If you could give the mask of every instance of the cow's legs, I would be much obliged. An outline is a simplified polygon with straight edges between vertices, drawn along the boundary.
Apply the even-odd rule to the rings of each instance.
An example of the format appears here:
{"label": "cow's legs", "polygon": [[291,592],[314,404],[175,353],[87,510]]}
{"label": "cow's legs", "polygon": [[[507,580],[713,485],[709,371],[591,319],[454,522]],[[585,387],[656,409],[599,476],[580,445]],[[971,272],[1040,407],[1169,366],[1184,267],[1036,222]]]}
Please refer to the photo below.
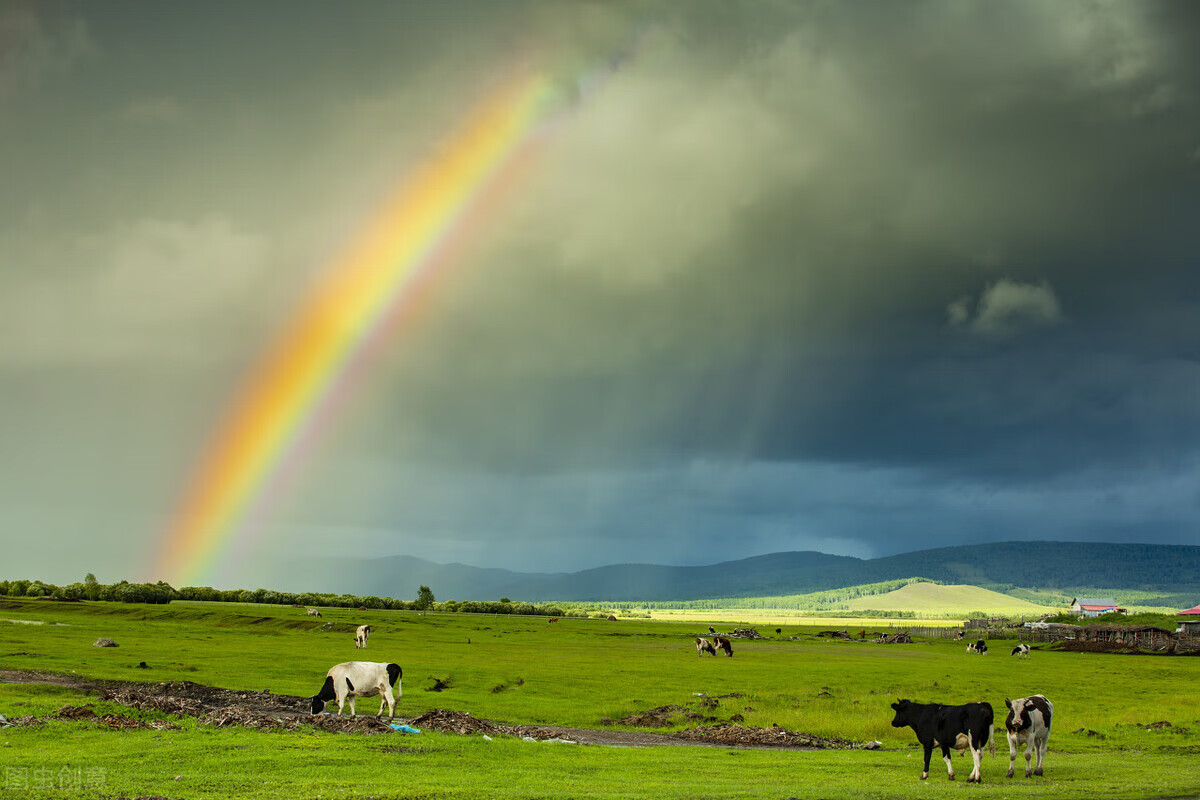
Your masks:
{"label": "cow's legs", "polygon": [[356,716],[355,704],[356,700],[356,696],[351,694],[348,698],[350,707],[350,715],[352,718]]}
{"label": "cow's legs", "polygon": [[378,716],[382,716],[384,706],[386,705],[388,709],[389,721],[394,718],[394,709],[395,701],[390,686],[386,686],[384,690],[381,694],[381,703]]}
{"label": "cow's legs", "polygon": [[942,747],[943,758],[946,764],[948,772],[948,780],[954,780],[955,776],[949,747],[944,745]]}
{"label": "cow's legs", "polygon": [[979,743],[977,748],[974,741],[970,749],[973,761],[973,768],[967,782],[972,782],[981,783],[981,764],[983,749],[983,743]]}
{"label": "cow's legs", "polygon": [[924,780],[928,778],[933,745],[930,743],[928,744],[924,744],[924,765],[921,779]]}
{"label": "cow's legs", "polygon": [[1015,765],[1018,747],[1011,737],[1009,738],[1010,762],[1006,777],[1011,778],[1014,776]]}

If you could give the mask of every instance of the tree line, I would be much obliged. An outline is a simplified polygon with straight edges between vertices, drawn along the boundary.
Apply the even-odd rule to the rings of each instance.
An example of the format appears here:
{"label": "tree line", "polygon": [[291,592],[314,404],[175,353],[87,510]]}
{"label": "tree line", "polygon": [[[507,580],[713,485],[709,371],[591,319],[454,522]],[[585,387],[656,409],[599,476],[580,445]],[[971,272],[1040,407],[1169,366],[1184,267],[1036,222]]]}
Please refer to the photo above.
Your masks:
{"label": "tree line", "polygon": [[376,609],[555,616],[588,616],[586,611],[553,604],[536,604],[503,598],[498,601],[438,601],[429,586],[420,585],[415,599],[410,601],[389,597],[310,592],[287,592],[264,589],[216,589],[212,587],[185,587],[177,589],[162,581],[155,583],[132,583],[123,580],[113,584],[102,584],[90,572],[82,582],[61,586],[34,580],[0,580],[0,596],[54,599],[72,601],[85,600],[107,602],[166,604],[175,600],[206,602],[230,602],[321,607],[360,608]]}

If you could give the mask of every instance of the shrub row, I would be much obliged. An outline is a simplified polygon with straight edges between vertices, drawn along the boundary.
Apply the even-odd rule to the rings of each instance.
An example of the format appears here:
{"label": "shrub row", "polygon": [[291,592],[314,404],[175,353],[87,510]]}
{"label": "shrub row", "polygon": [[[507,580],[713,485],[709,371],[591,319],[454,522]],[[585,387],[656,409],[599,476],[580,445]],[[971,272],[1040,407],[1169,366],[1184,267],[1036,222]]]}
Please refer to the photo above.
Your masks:
{"label": "shrub row", "polygon": [[539,605],[527,602],[497,601],[455,601],[436,602],[427,587],[423,587],[416,600],[408,601],[387,597],[308,592],[296,593],[263,589],[251,590],[239,589],[223,590],[210,587],[184,587],[177,590],[165,582],[136,584],[125,581],[106,585],[98,582],[90,574],[84,582],[62,586],[27,580],[0,580],[0,595],[14,597],[51,598],[55,599],[164,604],[176,600],[208,602],[232,602],[323,607],[358,608],[397,610],[428,610],[455,613],[476,613],[587,617],[587,611],[555,605]]}

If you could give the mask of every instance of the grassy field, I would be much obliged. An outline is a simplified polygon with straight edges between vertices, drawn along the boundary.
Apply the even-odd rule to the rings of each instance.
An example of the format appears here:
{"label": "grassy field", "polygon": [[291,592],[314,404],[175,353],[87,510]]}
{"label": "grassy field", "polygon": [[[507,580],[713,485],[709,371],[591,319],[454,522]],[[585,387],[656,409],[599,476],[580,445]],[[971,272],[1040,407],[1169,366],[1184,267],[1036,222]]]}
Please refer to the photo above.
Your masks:
{"label": "grassy field", "polygon": [[[186,798],[252,797],[743,798],[926,798],[959,797],[1099,798],[1195,796],[1200,786],[1200,659],[1036,651],[1028,662],[1008,657],[1005,642],[993,641],[990,656],[969,656],[956,641],[932,640],[903,645],[826,641],[797,625],[765,640],[735,641],[735,658],[697,658],[692,641],[710,622],[564,620],[549,626],[544,618],[331,610],[317,621],[297,609],[256,605],[174,603],[168,606],[0,601],[0,619],[40,622],[40,626],[0,620],[0,669],[33,669],[100,678],[141,681],[187,680],[227,688],[310,696],[334,662],[363,659],[399,662],[405,669],[397,715],[407,719],[437,707],[510,723],[606,727],[602,721],[673,704],[695,711],[701,694],[721,700],[707,713],[722,722],[739,713],[745,724],[884,743],[880,751],[792,751],[681,747],[617,748],[437,734],[369,736],[320,732],[263,732],[239,728],[211,728],[189,718],[175,718],[179,731],[108,730],[85,720],[55,720],[43,726],[0,730],[0,796],[98,798],[155,795]],[[920,752],[910,731],[890,728],[890,703],[901,696],[924,702],[990,701],[1002,717],[1003,699],[1039,692],[1051,697],[1057,710],[1044,779],[1006,779],[1006,742],[999,736],[997,757],[985,757],[983,786],[948,781],[936,755],[930,781],[920,782]],[[48,714],[65,704],[93,703],[99,712],[142,714],[58,686],[0,684],[0,715]],[[351,626],[366,622],[375,629],[368,651],[354,650]],[[119,648],[92,648],[101,635],[117,640]],[[437,678],[450,686],[443,692],[427,691]],[[679,715],[674,728],[695,726]],[[1171,727],[1141,727],[1162,720]]]}

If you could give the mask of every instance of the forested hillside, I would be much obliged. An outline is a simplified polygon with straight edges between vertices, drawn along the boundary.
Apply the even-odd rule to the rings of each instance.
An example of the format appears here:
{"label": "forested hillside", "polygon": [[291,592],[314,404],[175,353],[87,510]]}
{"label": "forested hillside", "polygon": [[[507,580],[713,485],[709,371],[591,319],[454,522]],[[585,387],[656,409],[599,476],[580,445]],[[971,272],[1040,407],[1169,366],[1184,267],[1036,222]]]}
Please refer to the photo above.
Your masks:
{"label": "forested hillside", "polygon": [[948,584],[968,584],[1008,592],[1020,587],[1068,594],[1093,589],[1137,591],[1140,596],[1162,598],[1145,605],[1177,605],[1194,595],[1200,603],[1200,547],[1188,546],[1046,542],[1010,542],[934,549],[869,560],[811,552],[777,553],[706,566],[680,567],[638,564],[611,565],[572,573],[525,573],[455,564],[437,564],[410,557],[363,560],[335,559],[288,565],[276,575],[264,577],[263,584],[290,590],[331,591],[408,597],[421,584],[432,586],[439,599],[482,600],[510,597],[532,601],[563,600],[682,600],[803,594],[917,576]]}

